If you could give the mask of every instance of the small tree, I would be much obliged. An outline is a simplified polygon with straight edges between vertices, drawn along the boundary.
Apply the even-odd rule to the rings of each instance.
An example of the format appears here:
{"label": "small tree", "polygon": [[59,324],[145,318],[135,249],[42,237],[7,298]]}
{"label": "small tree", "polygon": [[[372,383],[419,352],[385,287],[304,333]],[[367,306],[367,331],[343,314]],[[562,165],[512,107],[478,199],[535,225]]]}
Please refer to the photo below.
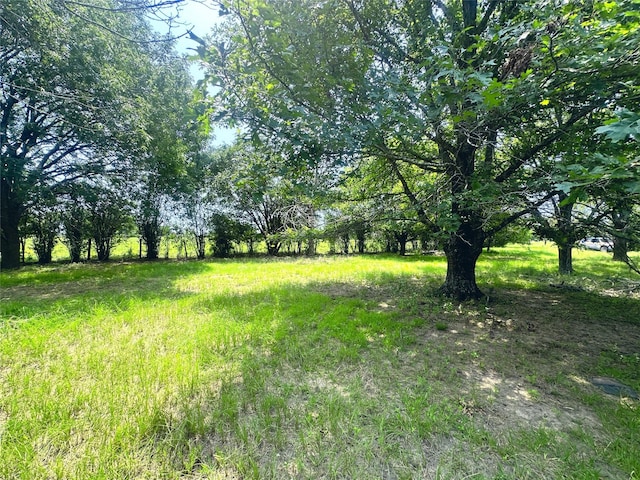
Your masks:
{"label": "small tree", "polygon": [[62,219],[62,224],[64,231],[64,239],[70,254],[71,262],[76,263],[80,262],[84,243],[89,234],[88,213],[84,205],[74,202],[70,202],[63,206]]}
{"label": "small tree", "polygon": [[33,240],[34,249],[38,258],[38,264],[49,264],[52,260],[52,253],[60,227],[60,213],[54,205],[37,204],[28,212],[27,223],[27,232],[32,236]]}
{"label": "small tree", "polygon": [[232,218],[226,214],[217,213],[212,216],[211,222],[211,226],[213,230],[212,238],[213,242],[212,250],[215,257],[221,258],[230,256],[234,248],[233,244],[243,242],[254,233],[253,229],[248,225]]}
{"label": "small tree", "polygon": [[209,192],[205,190],[197,190],[183,197],[185,215],[183,228],[185,232],[190,234],[195,244],[197,259],[205,259],[207,239],[211,231],[211,225],[215,210],[215,206],[211,203]]}
{"label": "small tree", "polygon": [[139,234],[146,247],[146,258],[149,260],[157,260],[159,257],[159,251],[162,234],[162,227],[160,207],[160,201],[157,195],[150,195],[140,201],[136,218],[136,222]]}
{"label": "small tree", "polygon": [[234,234],[231,219],[221,214],[215,214],[212,219],[212,224],[214,232],[213,235],[213,252],[214,256],[220,258],[227,257],[231,254],[233,247],[232,243]]}
{"label": "small tree", "polygon": [[534,212],[535,223],[534,230],[540,237],[554,241],[558,248],[558,270],[560,274],[573,274],[572,250],[578,240],[584,236],[585,232],[585,227],[576,221],[575,208],[575,202],[570,199],[567,194],[560,192],[557,196],[550,199],[549,203],[544,206],[548,207],[546,212],[541,212],[539,209]]}
{"label": "small tree", "polygon": [[95,244],[98,261],[108,261],[110,258],[111,251],[116,241],[117,235],[125,226],[129,220],[129,215],[126,202],[109,190],[98,190],[95,197],[91,203],[89,216],[90,232]]}
{"label": "small tree", "polygon": [[419,225],[417,221],[408,219],[404,220],[389,220],[381,221],[379,225],[387,240],[387,250],[396,253],[402,256],[406,255],[407,243],[417,238],[418,238]]}
{"label": "small tree", "polygon": [[233,200],[234,206],[246,220],[255,226],[265,242],[268,255],[277,255],[282,245],[282,236],[288,228],[286,213],[290,204],[287,198],[287,187],[285,179],[277,175],[274,165],[270,164],[270,159],[244,145],[244,150],[240,149],[236,152],[238,163],[237,170],[233,172],[229,187]]}

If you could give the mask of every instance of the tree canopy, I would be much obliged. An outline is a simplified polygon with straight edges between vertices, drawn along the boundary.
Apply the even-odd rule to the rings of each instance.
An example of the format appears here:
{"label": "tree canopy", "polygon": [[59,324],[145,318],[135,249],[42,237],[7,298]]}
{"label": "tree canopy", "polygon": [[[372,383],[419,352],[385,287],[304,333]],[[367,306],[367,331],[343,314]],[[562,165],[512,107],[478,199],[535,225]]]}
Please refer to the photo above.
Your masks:
{"label": "tree canopy", "polygon": [[[56,197],[68,193],[72,185],[111,175],[123,176],[135,168],[145,169],[139,160],[152,157],[153,170],[160,172],[179,160],[184,150],[180,132],[184,130],[175,119],[188,104],[186,66],[178,61],[167,44],[159,41],[138,8],[125,8],[120,4],[106,0],[88,4],[73,2],[71,9],[67,2],[39,2],[31,0],[7,0],[0,9],[0,56],[0,143],[2,210],[2,267],[18,266],[18,225],[38,190],[46,190]],[[180,99],[172,104],[170,98]]]}
{"label": "tree canopy", "polygon": [[[1,5],[0,83],[0,151],[2,167],[2,267],[19,265],[19,236],[36,235],[44,259],[54,236],[44,234],[50,224],[70,233],[76,260],[89,233],[80,231],[86,221],[71,222],[70,215],[89,218],[93,192],[122,192],[150,258],[156,258],[169,209],[177,229],[195,236],[199,258],[204,256],[207,237],[218,235],[217,255],[231,250],[230,237],[252,223],[274,254],[283,242],[307,242],[310,253],[324,221],[336,221],[327,235],[341,239],[347,252],[351,238],[357,238],[357,251],[365,250],[365,236],[375,228],[392,249],[417,239],[445,250],[449,268],[440,292],[459,299],[480,298],[474,267],[483,247],[497,241],[508,226],[526,219],[535,230],[558,243],[562,270],[571,271],[570,252],[580,236],[602,228],[616,236],[616,256],[624,260],[629,227],[634,224],[640,181],[638,165],[640,5],[637,0],[429,0],[242,0],[216,0],[225,21],[204,39],[191,34],[201,59],[208,65],[205,82],[194,90],[183,58],[175,54],[170,40],[151,29],[149,17],[162,16],[163,7],[184,1],[104,0],[93,2],[8,0]],[[242,143],[210,154],[204,152],[209,125],[203,119],[241,126],[253,144]],[[210,111],[202,110],[204,96],[211,96]]]}
{"label": "tree canopy", "polygon": [[331,0],[323,1],[253,0],[221,2],[231,21],[215,37],[207,54],[211,81],[220,89],[215,106],[216,113],[247,124],[257,141],[271,145],[297,161],[313,162],[324,156],[345,164],[365,155],[382,159],[398,178],[411,203],[427,226],[434,227],[423,213],[434,198],[416,190],[422,183],[405,177],[406,165],[415,166],[412,177],[436,174],[447,187],[439,203],[448,209],[435,229],[447,235],[448,274],[441,292],[460,299],[477,298],[482,294],[476,284],[475,265],[485,239],[559,192],[557,169],[563,162],[563,143],[579,132],[589,137],[619,105],[637,104],[640,31],[638,24],[640,4],[632,0],[598,2],[472,0],[465,1]]}

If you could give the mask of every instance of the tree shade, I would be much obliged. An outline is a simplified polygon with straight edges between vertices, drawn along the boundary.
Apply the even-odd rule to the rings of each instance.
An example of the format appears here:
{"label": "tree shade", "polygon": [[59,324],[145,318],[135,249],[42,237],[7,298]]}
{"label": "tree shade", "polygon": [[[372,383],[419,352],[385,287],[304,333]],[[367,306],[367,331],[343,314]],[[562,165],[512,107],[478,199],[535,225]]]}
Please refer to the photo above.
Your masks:
{"label": "tree shade", "polygon": [[[19,265],[19,225],[24,214],[32,205],[32,199],[45,195],[56,197],[73,195],[74,186],[79,182],[92,182],[98,186],[111,176],[123,178],[132,173],[175,171],[171,164],[180,161],[186,138],[175,119],[188,103],[189,97],[180,97],[188,84],[184,65],[172,58],[170,47],[155,36],[143,16],[145,12],[154,11],[160,5],[147,2],[133,2],[127,6],[108,0],[100,0],[89,3],[43,2],[32,0],[9,0],[2,3],[0,14],[0,125],[2,268],[13,268]],[[171,98],[180,98],[180,107],[171,102]]]}
{"label": "tree shade", "polygon": [[[205,56],[210,66],[209,80],[220,89],[214,107],[216,116],[247,124],[255,140],[278,149],[295,162],[313,163],[323,156],[347,165],[364,156],[382,159],[397,178],[421,221],[430,229],[444,234],[448,269],[441,293],[463,300],[482,296],[476,282],[475,265],[486,239],[560,192],[558,170],[563,142],[578,132],[593,132],[619,104],[634,95],[637,100],[640,32],[637,1],[592,2],[475,0],[464,1],[330,0],[324,1],[252,0],[222,2],[230,20],[225,28],[219,30]],[[440,214],[435,222],[426,212],[435,197],[423,194],[420,178],[435,174],[447,187],[438,191]],[[406,165],[417,167],[408,179]]]}

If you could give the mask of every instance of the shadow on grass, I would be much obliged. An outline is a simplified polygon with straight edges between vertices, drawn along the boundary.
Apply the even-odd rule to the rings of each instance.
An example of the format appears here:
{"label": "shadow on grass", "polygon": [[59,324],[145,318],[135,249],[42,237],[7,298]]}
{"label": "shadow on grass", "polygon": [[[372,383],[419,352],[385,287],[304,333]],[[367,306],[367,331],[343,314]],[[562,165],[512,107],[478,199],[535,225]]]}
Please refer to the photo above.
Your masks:
{"label": "shadow on grass", "polygon": [[[425,324],[423,319],[404,317],[395,303],[387,303],[386,279],[376,275],[357,287],[331,282],[319,282],[304,286],[280,286],[238,295],[218,295],[196,300],[193,308],[201,314],[225,318],[228,332],[221,336],[210,332],[195,338],[202,363],[200,369],[205,378],[211,375],[219,380],[215,389],[206,387],[212,382],[204,382],[188,394],[192,401],[182,410],[164,410],[151,439],[170,455],[175,468],[194,451],[194,443],[199,444],[197,469],[213,465],[230,476],[254,478],[287,478],[296,470],[298,478],[325,478],[339,475],[350,478],[373,478],[381,472],[409,472],[413,467],[411,457],[422,456],[422,438],[462,428],[470,422],[456,405],[449,405],[416,376],[399,375],[398,353],[416,344],[415,328]],[[219,378],[220,355],[231,373]]]}
{"label": "shadow on grass", "polygon": [[[633,415],[614,403],[601,405],[603,426],[588,423],[588,432],[576,447],[575,424],[548,427],[544,417],[564,408],[585,409],[583,396],[594,395],[566,380],[614,371],[638,390],[640,375],[629,356],[640,342],[640,300],[566,291],[532,291],[507,281],[496,288],[489,302],[457,304],[432,294],[442,279],[431,271],[432,259],[380,256],[397,268],[363,274],[343,281],[319,281],[302,284],[278,278],[240,290],[214,291],[194,282],[204,272],[221,271],[211,282],[241,281],[241,275],[224,279],[226,262],[195,262],[98,268],[71,282],[54,276],[32,287],[24,282],[9,290],[14,307],[1,307],[17,318],[91,316],[93,311],[121,312],[148,302],[149,306],[125,325],[151,359],[166,363],[168,355],[186,359],[173,394],[162,397],[162,378],[153,378],[161,364],[148,366],[150,389],[132,403],[150,406],[151,412],[135,419],[136,429],[111,457],[126,456],[131,461],[160,462],[164,478],[198,476],[213,472],[229,478],[350,478],[472,476],[519,478],[564,478],[581,469],[586,477],[597,478],[602,471],[618,474],[640,469],[639,432],[633,429]],[[171,318],[156,328],[175,328],[171,336],[156,333],[145,339],[146,314],[161,316],[170,302],[174,310]],[[93,408],[73,398],[60,398],[57,403],[69,402],[70,419]],[[104,377],[103,364],[131,347],[119,345],[117,354],[107,348],[105,356],[94,359]],[[600,450],[592,439],[616,440],[616,452]],[[525,400],[534,417],[517,419],[516,406]],[[399,267],[421,261],[429,267],[405,272]],[[132,376],[124,356],[121,380]],[[115,468],[110,478],[125,478],[129,472]],[[527,458],[526,474],[519,474],[518,461]],[[607,469],[587,460],[598,454]],[[19,433],[8,427],[2,435],[14,439]],[[33,437],[16,439],[26,445],[40,432],[26,432]],[[521,432],[531,432],[545,442],[534,442]],[[70,449],[69,445],[54,445],[61,453]],[[98,438],[105,432],[83,432]],[[25,416],[37,417],[35,411],[25,411]],[[603,352],[624,352],[622,360],[617,355]],[[100,391],[90,401],[100,401]]]}
{"label": "shadow on grass", "polygon": [[138,302],[175,299],[187,296],[188,292],[175,290],[174,284],[177,279],[198,275],[211,269],[210,262],[192,261],[183,262],[175,261],[157,261],[157,262],[69,264],[42,267],[38,266],[29,267],[13,272],[3,272],[0,281],[1,288],[0,293],[0,323],[18,321],[32,317],[51,318],[70,318],[77,315],[91,316],[96,310],[105,311],[121,311]]}
{"label": "shadow on grass", "polygon": [[[590,412],[583,415],[580,395],[594,395],[588,390],[577,391],[569,377],[585,378],[598,372],[598,355],[615,344],[638,345],[640,318],[629,314],[640,309],[640,301],[569,292],[534,292],[533,296],[522,290],[498,291],[499,310],[488,311],[485,305],[474,303],[459,305],[429,295],[432,286],[409,276],[377,273],[365,277],[362,283],[319,282],[305,286],[280,286],[234,296],[222,295],[195,300],[194,309],[204,314],[222,315],[235,325],[221,342],[206,335],[198,340],[204,376],[217,370],[220,355],[237,367],[213,389],[197,387],[187,395],[194,401],[183,410],[167,409],[152,436],[155,443],[173,446],[169,454],[176,467],[198,444],[196,470],[213,465],[230,474],[258,478],[284,478],[293,467],[300,477],[328,477],[339,474],[352,478],[372,478],[384,471],[397,476],[434,475],[440,471],[469,475],[518,475],[518,457],[526,456],[532,461],[524,478],[561,477],[580,471],[591,477],[604,472],[627,473],[638,467],[638,434],[628,430],[634,412],[623,412],[613,419],[614,403],[603,406],[604,430],[625,434],[625,441],[616,440],[625,455],[602,455],[602,462],[596,465],[584,459],[598,454],[590,441],[607,435]],[[616,366],[637,389],[640,379],[631,362]],[[493,409],[497,388],[507,389],[508,406]],[[532,445],[524,431],[545,437],[544,445]],[[528,411],[531,418],[504,419],[500,417]],[[565,406],[576,414],[549,419]],[[580,425],[587,432],[581,441],[571,432]],[[438,331],[437,321],[447,322],[447,331]],[[516,318],[512,329],[507,328],[506,318]],[[507,447],[504,439],[521,438]],[[547,457],[562,459],[551,465]],[[494,380],[485,394],[485,382]],[[492,337],[491,322],[498,324]],[[606,318],[598,318],[599,312],[608,312]]]}

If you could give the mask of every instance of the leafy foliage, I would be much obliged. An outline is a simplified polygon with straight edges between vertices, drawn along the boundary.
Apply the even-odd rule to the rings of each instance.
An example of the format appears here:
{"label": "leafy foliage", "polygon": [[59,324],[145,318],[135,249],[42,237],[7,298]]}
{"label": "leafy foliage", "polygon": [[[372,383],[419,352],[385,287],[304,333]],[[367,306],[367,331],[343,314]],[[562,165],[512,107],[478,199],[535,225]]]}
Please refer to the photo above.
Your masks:
{"label": "leafy foliage", "polygon": [[184,128],[176,128],[187,103],[184,94],[188,82],[184,65],[180,65],[167,47],[154,43],[154,34],[143,17],[144,5],[124,9],[110,0],[102,0],[88,4],[64,1],[44,3],[31,0],[11,0],[2,4],[0,38],[0,158],[2,166],[2,267],[16,267],[18,262],[16,245],[20,220],[39,190],[44,189],[59,198],[70,191],[74,183],[110,176],[122,177],[136,169],[153,164],[157,173],[174,172],[184,153]]}
{"label": "leafy foliage", "polygon": [[[387,0],[372,2],[349,1],[303,2],[253,0],[223,3],[232,20],[217,33],[205,58],[211,66],[210,81],[220,89],[213,109],[218,116],[246,123],[256,140],[280,151],[291,161],[313,164],[322,158],[353,165],[363,157],[378,157],[393,172],[410,204],[428,229],[432,222],[425,213],[440,205],[438,230],[447,235],[445,247],[451,267],[441,291],[459,298],[478,297],[481,293],[475,284],[475,265],[485,239],[532,210],[556,192],[553,158],[564,148],[562,142],[578,132],[595,133],[594,115],[602,118],[637,89],[638,31],[637,3],[627,0],[608,2],[486,1],[398,2]],[[437,175],[440,190],[424,188],[431,175]],[[490,219],[508,213],[499,224]]]}

